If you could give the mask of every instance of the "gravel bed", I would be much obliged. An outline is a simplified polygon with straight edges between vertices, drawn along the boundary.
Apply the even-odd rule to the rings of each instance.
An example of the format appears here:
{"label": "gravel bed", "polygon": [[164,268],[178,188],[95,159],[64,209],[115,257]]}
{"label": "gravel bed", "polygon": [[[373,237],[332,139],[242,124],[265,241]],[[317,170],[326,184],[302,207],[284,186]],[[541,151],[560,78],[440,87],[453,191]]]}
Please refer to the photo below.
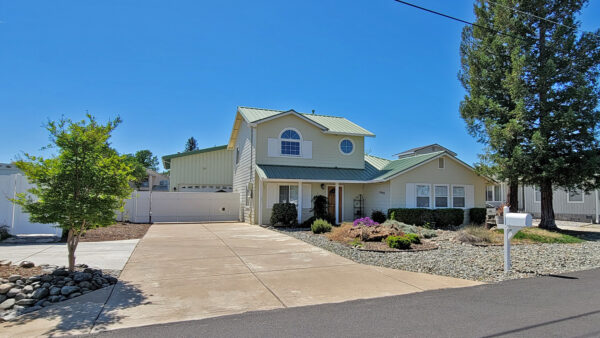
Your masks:
{"label": "gravel bed", "polygon": [[496,282],[508,279],[524,278],[552,274],[557,274],[596,268],[600,267],[600,241],[591,241],[575,244],[541,244],[513,245],[511,250],[512,266],[512,272],[506,276],[503,271],[503,246],[480,247],[451,241],[455,233],[450,231],[438,231],[439,236],[431,239],[441,247],[437,250],[414,252],[392,252],[386,253],[361,251],[331,240],[321,235],[315,235],[305,229],[281,228],[272,229],[335,253],[359,263],[411,271],[428,273],[485,282]]}

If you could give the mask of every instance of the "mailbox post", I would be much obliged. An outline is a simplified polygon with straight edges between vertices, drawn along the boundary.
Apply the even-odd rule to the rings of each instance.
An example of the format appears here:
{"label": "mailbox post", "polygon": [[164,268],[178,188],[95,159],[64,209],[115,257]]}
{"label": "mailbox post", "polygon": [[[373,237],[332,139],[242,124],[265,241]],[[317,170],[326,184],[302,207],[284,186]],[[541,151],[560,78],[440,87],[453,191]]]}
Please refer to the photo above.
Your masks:
{"label": "mailbox post", "polygon": [[509,213],[509,207],[503,207],[504,225],[499,225],[498,228],[504,230],[504,272],[507,273],[510,271],[511,264],[510,249],[510,239],[520,230],[525,227],[532,227],[532,218],[530,214],[524,213]]}

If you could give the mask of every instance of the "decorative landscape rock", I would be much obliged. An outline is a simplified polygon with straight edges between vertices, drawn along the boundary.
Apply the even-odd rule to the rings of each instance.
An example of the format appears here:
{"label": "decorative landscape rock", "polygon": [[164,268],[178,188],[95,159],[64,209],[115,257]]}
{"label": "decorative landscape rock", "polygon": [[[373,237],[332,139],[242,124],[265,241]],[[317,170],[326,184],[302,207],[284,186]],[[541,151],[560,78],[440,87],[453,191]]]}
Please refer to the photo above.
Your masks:
{"label": "decorative landscape rock", "polygon": [[45,274],[25,278],[18,275],[13,275],[6,279],[0,278],[0,321],[13,319],[24,313],[32,312],[55,303],[74,298],[93,291],[116,283],[117,279],[98,269],[91,269],[80,265],[74,273],[60,267],[41,266]]}
{"label": "decorative landscape rock", "polygon": [[359,237],[363,241],[380,241],[385,238],[392,235],[399,235],[402,233],[390,227],[386,227],[379,225],[375,225],[373,226],[357,226],[350,229],[350,234],[355,237]]}
{"label": "decorative landscape rock", "polygon": [[29,261],[22,261],[19,265],[20,267],[27,268],[31,268],[35,266],[35,264],[33,262]]}

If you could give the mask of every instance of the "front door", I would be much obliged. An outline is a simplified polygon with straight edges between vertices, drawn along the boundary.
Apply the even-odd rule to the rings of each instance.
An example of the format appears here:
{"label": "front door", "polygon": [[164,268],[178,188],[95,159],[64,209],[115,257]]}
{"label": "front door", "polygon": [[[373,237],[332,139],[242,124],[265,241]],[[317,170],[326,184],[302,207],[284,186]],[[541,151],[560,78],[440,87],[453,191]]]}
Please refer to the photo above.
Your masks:
{"label": "front door", "polygon": [[[330,215],[335,215],[335,186],[328,186],[328,211]],[[341,223],[342,220],[342,215],[343,187],[339,185],[339,199],[338,204],[339,202],[338,218]]]}

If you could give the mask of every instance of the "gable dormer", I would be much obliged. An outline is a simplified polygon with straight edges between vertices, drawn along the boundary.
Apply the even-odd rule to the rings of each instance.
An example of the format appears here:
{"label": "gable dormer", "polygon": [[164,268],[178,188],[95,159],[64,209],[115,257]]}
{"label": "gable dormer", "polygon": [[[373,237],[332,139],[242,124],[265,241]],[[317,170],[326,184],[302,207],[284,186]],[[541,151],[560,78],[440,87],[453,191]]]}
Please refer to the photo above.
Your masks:
{"label": "gable dormer", "polygon": [[230,144],[235,144],[237,136],[236,130],[243,122],[255,130],[256,144],[256,164],[265,164],[313,167],[345,168],[364,169],[364,137],[374,137],[375,135],[365,129],[342,117],[300,113],[293,110],[279,111],[253,108],[239,107]]}

